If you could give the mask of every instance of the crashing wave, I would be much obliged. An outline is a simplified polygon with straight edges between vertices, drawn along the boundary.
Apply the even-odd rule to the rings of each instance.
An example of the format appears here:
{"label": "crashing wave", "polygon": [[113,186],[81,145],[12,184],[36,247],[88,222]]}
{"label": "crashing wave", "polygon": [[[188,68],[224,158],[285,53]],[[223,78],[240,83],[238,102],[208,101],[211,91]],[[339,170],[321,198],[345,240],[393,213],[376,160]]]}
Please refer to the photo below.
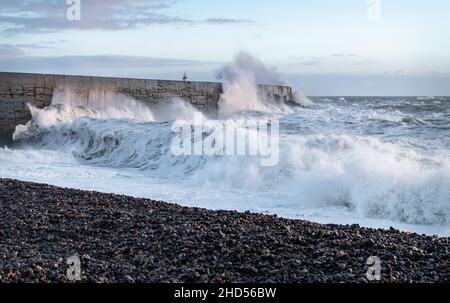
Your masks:
{"label": "crashing wave", "polygon": [[[166,178],[182,178],[176,187],[195,186],[203,189],[211,188],[232,192],[236,187],[249,192],[280,193],[296,209],[341,207],[360,213],[363,217],[390,219],[395,221],[418,224],[448,224],[450,220],[450,163],[446,159],[425,161],[423,155],[394,143],[384,143],[374,137],[361,137],[346,135],[313,135],[305,136],[291,135],[281,138],[280,165],[273,167],[260,167],[258,159],[247,156],[174,156],[170,149],[173,136],[170,130],[170,123],[147,122],[132,120],[104,119],[84,116],[37,129],[27,141],[37,148],[68,151],[85,164],[107,167],[132,169],[145,173],[148,177]],[[243,124],[243,120],[238,119],[233,121],[238,126]],[[208,123],[224,123],[220,119]],[[59,106],[49,111],[55,113]],[[201,137],[209,135],[204,132]]]}

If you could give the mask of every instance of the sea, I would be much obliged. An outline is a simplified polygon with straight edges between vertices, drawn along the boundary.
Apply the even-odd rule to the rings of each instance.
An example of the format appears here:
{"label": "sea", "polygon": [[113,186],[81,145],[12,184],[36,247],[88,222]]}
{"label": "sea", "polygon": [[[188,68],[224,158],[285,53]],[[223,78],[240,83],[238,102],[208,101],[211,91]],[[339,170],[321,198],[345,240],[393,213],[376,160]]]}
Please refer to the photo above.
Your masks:
{"label": "sea", "polygon": [[[450,236],[450,97],[304,97],[299,106],[273,105],[255,100],[242,106],[234,101],[239,92],[230,91],[222,99],[218,115],[202,114],[203,122],[211,126],[227,123],[239,128],[246,128],[250,119],[277,121],[280,130],[276,134],[279,154],[277,165],[262,166],[259,155],[177,155],[173,154],[174,124],[193,125],[196,109],[187,102],[175,98],[157,106],[150,106],[124,96],[104,93],[84,105],[68,93],[54,97],[51,105],[42,110],[30,106],[33,118],[25,125],[18,126],[14,134],[14,144],[0,147],[0,177],[50,184],[65,187],[149,198],[187,206],[219,210],[248,211],[329,224],[358,224],[366,227],[388,229],[392,227],[403,231],[429,235]],[[211,128],[200,135],[202,139],[211,134]]]}

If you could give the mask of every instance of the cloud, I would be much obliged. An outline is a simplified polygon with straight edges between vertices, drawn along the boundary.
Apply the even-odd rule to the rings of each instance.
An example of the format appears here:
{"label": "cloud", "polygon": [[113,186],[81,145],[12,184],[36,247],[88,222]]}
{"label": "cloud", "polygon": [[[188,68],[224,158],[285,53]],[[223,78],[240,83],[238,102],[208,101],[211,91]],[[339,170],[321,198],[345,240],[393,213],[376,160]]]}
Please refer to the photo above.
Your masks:
{"label": "cloud", "polygon": [[7,58],[12,57],[21,56],[25,54],[22,49],[16,46],[4,44],[0,44],[0,61],[2,57],[3,58]]}
{"label": "cloud", "polygon": [[303,61],[298,63],[299,65],[310,66],[316,66],[320,64],[322,62],[318,61],[314,61],[313,60],[309,61]]}
{"label": "cloud", "polygon": [[332,54],[331,57],[342,57],[347,58],[352,57],[356,57],[359,55],[353,54],[343,54],[337,53],[339,54]]}
{"label": "cloud", "polygon": [[42,44],[27,43],[15,44],[0,44],[0,58],[6,58],[23,57],[27,55],[27,52],[23,50],[25,49],[31,50],[42,49],[52,49],[56,48],[54,46],[46,45],[48,43],[56,43],[54,42],[49,41],[47,42],[42,42]]}
{"label": "cloud", "polygon": [[62,0],[3,0],[0,9],[0,33],[4,35],[11,35],[19,33],[40,32],[52,32],[71,29],[84,30],[117,30],[138,28],[156,24],[178,24],[191,25],[204,23],[213,24],[250,24],[250,20],[227,18],[213,18],[198,20],[170,13],[170,9],[179,1],[169,0],[81,0],[81,21],[68,21],[65,16],[69,6]]}
{"label": "cloud", "polygon": [[354,60],[347,63],[348,66],[359,66],[374,65],[378,63],[379,62],[377,59],[371,58],[361,58]]}
{"label": "cloud", "polygon": [[[41,44],[28,43],[24,43],[13,45],[16,47],[20,49],[24,49],[22,48],[29,49],[53,49],[56,47],[48,45],[47,44],[46,46],[44,42]],[[58,42],[46,42],[50,44],[59,43],[66,40],[61,40]]]}
{"label": "cloud", "polygon": [[241,19],[223,18],[211,18],[204,20],[204,22],[214,24],[253,24],[254,22],[250,20],[245,19]]}
{"label": "cloud", "polygon": [[303,60],[296,62],[297,65],[304,66],[315,66],[321,64],[321,61],[323,60]]}
{"label": "cloud", "polygon": [[293,61],[293,64],[301,66],[314,66],[319,65],[328,59],[325,57],[321,57],[316,56],[312,57],[294,57],[290,59]]}
{"label": "cloud", "polygon": [[291,60],[294,65],[303,66],[307,66],[330,65],[334,64],[341,65],[343,64],[347,66],[356,66],[373,65],[378,63],[377,59],[361,56],[357,54],[341,54],[332,54],[327,56],[299,57],[291,57]]}
{"label": "cloud", "polygon": [[1,0],[6,2],[2,4],[0,11],[0,17],[4,34],[11,34],[23,32],[49,32],[70,29],[90,29],[115,30],[138,27],[153,24],[182,23],[191,23],[191,20],[167,14],[161,11],[171,7],[175,1],[151,0],[95,0],[87,1],[81,0],[81,21],[68,21],[66,17],[66,12],[69,6],[63,1],[49,0],[51,1],[33,0],[28,1],[22,0],[17,1],[5,0]]}
{"label": "cloud", "polygon": [[312,74],[292,75],[288,76],[289,83],[309,96],[446,96],[450,95],[450,88],[448,84],[450,80],[450,74],[408,75],[402,75],[374,74],[370,75],[354,74]]}
{"label": "cloud", "polygon": [[55,57],[33,56],[10,56],[8,57],[0,56],[0,71],[53,74],[83,75],[88,76],[105,76],[131,78],[129,77],[148,79],[180,79],[186,71],[190,80],[212,80],[212,71],[222,64],[218,62],[194,60],[186,60],[167,58],[128,56],[106,55],[99,55],[97,56],[63,56]]}
{"label": "cloud", "polygon": [[4,58],[0,58],[0,70],[21,71],[26,70],[43,72],[50,70],[56,70],[65,71],[85,69],[85,70],[106,69],[131,69],[135,68],[144,69],[158,68],[179,67],[206,65],[213,65],[219,63],[206,61],[188,60],[149,57],[131,56],[102,55],[96,56],[65,56],[55,57],[33,56],[20,56]]}

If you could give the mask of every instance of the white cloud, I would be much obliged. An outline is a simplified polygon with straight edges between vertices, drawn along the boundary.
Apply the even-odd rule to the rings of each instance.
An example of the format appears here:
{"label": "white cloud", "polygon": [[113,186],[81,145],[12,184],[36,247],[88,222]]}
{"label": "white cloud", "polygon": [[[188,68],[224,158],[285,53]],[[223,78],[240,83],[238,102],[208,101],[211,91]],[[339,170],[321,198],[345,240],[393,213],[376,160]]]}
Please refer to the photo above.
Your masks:
{"label": "white cloud", "polygon": [[209,24],[251,24],[250,20],[220,17],[221,18],[195,19],[170,13],[170,9],[179,1],[161,0],[93,0],[87,1],[81,0],[81,21],[71,22],[66,19],[66,11],[68,7],[65,1],[21,0],[2,0],[0,11],[0,34],[9,35],[20,33],[44,32],[52,32],[71,29],[82,30],[115,30],[139,28],[155,24],[178,24],[191,25],[204,23]]}

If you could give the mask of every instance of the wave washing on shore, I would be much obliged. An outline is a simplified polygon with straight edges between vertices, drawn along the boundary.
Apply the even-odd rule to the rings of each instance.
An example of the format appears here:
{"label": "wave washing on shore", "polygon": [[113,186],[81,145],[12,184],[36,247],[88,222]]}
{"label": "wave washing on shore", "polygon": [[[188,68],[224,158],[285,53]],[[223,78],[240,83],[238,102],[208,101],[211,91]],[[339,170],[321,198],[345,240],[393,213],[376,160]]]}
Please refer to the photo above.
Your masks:
{"label": "wave washing on shore", "polygon": [[250,103],[234,102],[239,89],[248,88],[245,96],[256,97],[252,87],[256,79],[236,80],[229,82],[222,97],[220,119],[204,118],[211,125],[222,124],[225,120],[243,129],[247,118],[277,118],[280,122],[280,162],[275,167],[261,167],[259,158],[254,156],[173,156],[170,146],[175,135],[171,131],[172,122],[176,121],[191,124],[195,110],[192,106],[178,99],[168,100],[164,106],[149,107],[123,96],[100,93],[86,106],[73,99],[70,89],[54,96],[53,104],[45,109],[31,108],[33,119],[26,125],[18,126],[14,135],[17,145],[0,149],[0,177],[32,181],[76,188],[118,193],[173,202],[188,206],[279,214],[285,217],[306,219],[322,223],[358,223],[366,226],[387,228],[391,226],[404,230],[430,234],[450,235],[450,98],[315,98],[306,107],[294,109],[286,106],[275,106],[260,100],[252,99]]}
{"label": "wave washing on shore", "polygon": [[[274,213],[288,217],[309,219],[320,222],[355,223],[371,226],[387,227],[391,225],[403,229],[427,233],[449,234],[450,220],[450,141],[448,137],[450,113],[450,99],[417,100],[413,98],[318,98],[311,106],[287,113],[237,112],[226,118],[238,126],[243,125],[247,117],[276,117],[280,119],[280,164],[274,167],[260,167],[258,157],[248,156],[187,156],[177,157],[172,155],[170,147],[174,135],[171,131],[172,121],[180,119],[190,124],[194,109],[180,100],[171,101],[173,118],[167,115],[163,121],[155,121],[156,114],[149,108],[143,110],[142,105],[123,100],[124,107],[90,108],[57,103],[43,110],[32,108],[33,120],[27,126],[18,126],[14,137],[21,145],[0,150],[0,176],[78,188],[120,193],[176,202],[186,205],[220,209],[232,209]],[[223,120],[208,119],[208,123],[222,123]]]}

